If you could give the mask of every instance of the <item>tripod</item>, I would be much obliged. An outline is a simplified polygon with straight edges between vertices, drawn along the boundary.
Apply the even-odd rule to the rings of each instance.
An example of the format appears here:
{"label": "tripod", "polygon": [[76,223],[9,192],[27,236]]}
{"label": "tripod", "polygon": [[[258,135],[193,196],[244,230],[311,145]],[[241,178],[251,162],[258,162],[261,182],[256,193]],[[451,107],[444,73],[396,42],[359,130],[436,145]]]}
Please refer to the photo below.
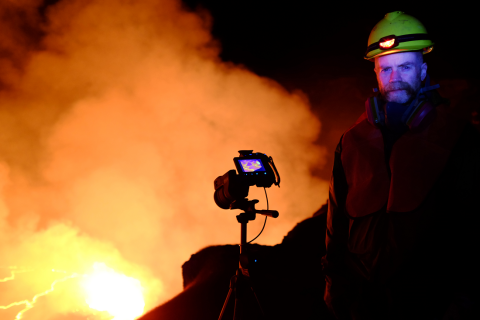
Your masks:
{"label": "tripod", "polygon": [[230,209],[241,209],[245,211],[236,216],[237,220],[241,225],[241,236],[239,262],[239,267],[237,270],[235,275],[231,277],[229,290],[218,320],[221,320],[223,316],[232,292],[236,292],[235,293],[234,320],[240,320],[243,318],[242,312],[244,300],[248,291],[245,289],[249,289],[254,296],[261,313],[263,317],[265,315],[255,292],[250,282],[250,275],[248,269],[247,242],[247,225],[248,221],[255,220],[257,213],[275,218],[279,216],[278,211],[270,210],[256,210],[255,205],[259,200],[249,200],[245,198],[233,202]]}

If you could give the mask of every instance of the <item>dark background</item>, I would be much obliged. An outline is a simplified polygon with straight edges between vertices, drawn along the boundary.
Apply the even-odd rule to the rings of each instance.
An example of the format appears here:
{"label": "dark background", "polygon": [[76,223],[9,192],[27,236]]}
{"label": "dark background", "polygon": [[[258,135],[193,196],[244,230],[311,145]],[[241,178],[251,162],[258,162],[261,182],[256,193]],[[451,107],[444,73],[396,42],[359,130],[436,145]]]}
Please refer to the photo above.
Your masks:
{"label": "dark background", "polygon": [[456,1],[451,1],[448,6],[430,5],[411,5],[406,2],[392,5],[385,1],[351,5],[349,2],[338,1],[334,2],[301,0],[289,1],[255,0],[183,0],[184,5],[191,9],[202,8],[207,9],[213,17],[213,35],[220,40],[223,48],[222,59],[246,65],[258,74],[276,78],[284,82],[306,81],[320,77],[362,75],[370,71],[373,66],[362,59],[371,29],[388,12],[400,10],[417,18],[425,25],[436,45],[434,55],[429,59],[431,63],[442,67],[431,71],[431,75],[446,77],[454,76],[473,77],[471,69],[460,66],[460,61],[478,56],[478,15],[475,9]]}
{"label": "dark background", "polygon": [[405,2],[394,4],[387,2],[364,2],[353,5],[349,2],[337,1],[332,2],[299,0],[294,1],[252,0],[183,0],[185,7],[191,10],[207,9],[213,18],[212,34],[221,43],[223,60],[243,65],[258,75],[274,79],[290,91],[301,90],[308,96],[314,112],[322,121],[322,132],[317,143],[327,149],[326,165],[318,168],[314,173],[325,179],[329,179],[333,158],[333,152],[341,134],[362,114],[364,102],[376,85],[373,63],[363,59],[370,31],[388,12],[400,10],[417,18],[425,25],[435,44],[433,52],[425,56],[432,82],[441,84],[440,93],[452,101],[452,105],[470,115],[477,109],[479,58],[478,60],[479,20],[475,9],[457,1],[441,6],[439,2],[433,2],[429,5],[412,4]]}

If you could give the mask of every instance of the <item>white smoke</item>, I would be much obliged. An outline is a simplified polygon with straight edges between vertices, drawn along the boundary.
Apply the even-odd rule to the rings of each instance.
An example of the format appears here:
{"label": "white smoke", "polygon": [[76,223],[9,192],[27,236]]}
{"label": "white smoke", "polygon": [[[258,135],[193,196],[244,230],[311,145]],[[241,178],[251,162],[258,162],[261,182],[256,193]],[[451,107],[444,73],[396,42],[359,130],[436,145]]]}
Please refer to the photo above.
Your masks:
{"label": "white smoke", "polygon": [[[269,221],[258,243],[275,245],[299,221],[309,216],[326,201],[327,183],[311,175],[311,169],[323,165],[323,150],[313,144],[320,132],[320,123],[310,111],[308,100],[300,93],[290,93],[271,80],[257,76],[244,68],[218,60],[219,45],[210,35],[208,15],[183,11],[180,1],[63,0],[48,8],[45,21],[34,25],[43,33],[34,50],[22,47],[24,59],[20,68],[7,58],[1,61],[3,90],[0,94],[0,123],[3,129],[0,138],[1,179],[0,218],[2,248],[0,255],[7,265],[19,265],[35,269],[51,268],[82,272],[96,261],[102,261],[144,281],[148,310],[181,291],[181,264],[199,249],[212,244],[238,243],[239,235],[236,212],[219,209],[213,201],[213,180],[234,167],[232,159],[240,149],[251,149],[272,155],[282,178],[281,188],[268,188],[270,208],[280,211],[280,217]],[[257,208],[266,208],[263,190],[252,187],[249,197],[261,200]],[[263,221],[249,223],[249,239],[259,231]],[[21,298],[2,291],[0,305]],[[66,313],[65,307],[44,307],[44,314]],[[23,8],[27,11],[38,5],[38,1],[25,1]],[[17,31],[3,35],[12,42]]]}

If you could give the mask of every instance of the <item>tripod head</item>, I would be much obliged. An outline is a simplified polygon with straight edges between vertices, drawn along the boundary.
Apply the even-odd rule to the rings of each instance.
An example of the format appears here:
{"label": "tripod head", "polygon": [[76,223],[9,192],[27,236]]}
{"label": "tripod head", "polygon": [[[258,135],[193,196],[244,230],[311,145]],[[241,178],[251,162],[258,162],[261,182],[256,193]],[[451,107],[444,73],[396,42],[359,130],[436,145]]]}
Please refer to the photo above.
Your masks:
{"label": "tripod head", "polygon": [[240,209],[245,211],[237,216],[237,221],[240,223],[248,223],[248,221],[255,220],[257,213],[263,215],[274,218],[277,218],[279,215],[278,211],[274,210],[256,210],[254,205],[260,201],[255,199],[253,200],[249,200],[246,198],[236,200],[230,205],[230,209]]}

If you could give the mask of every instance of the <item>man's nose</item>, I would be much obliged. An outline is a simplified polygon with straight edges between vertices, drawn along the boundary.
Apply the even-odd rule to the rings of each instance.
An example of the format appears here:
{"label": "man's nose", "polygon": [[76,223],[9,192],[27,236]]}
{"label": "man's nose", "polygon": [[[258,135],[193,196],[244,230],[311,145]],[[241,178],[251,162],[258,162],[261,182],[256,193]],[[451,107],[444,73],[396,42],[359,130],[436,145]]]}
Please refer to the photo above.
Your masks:
{"label": "man's nose", "polygon": [[390,82],[395,82],[402,81],[402,79],[399,71],[395,69],[393,69],[390,75],[389,83]]}

